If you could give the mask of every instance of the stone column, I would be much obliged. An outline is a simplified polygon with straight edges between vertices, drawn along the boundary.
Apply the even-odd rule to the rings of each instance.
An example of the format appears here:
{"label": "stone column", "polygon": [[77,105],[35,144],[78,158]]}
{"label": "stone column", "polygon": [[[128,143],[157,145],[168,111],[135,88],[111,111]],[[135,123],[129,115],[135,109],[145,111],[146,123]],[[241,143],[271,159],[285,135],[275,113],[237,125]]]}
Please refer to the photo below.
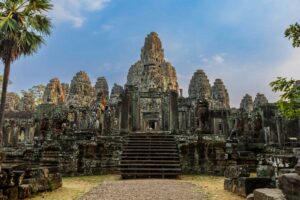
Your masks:
{"label": "stone column", "polygon": [[2,149],[1,147],[0,149],[0,171],[1,173],[2,166],[2,162],[3,162],[5,158],[5,154]]}

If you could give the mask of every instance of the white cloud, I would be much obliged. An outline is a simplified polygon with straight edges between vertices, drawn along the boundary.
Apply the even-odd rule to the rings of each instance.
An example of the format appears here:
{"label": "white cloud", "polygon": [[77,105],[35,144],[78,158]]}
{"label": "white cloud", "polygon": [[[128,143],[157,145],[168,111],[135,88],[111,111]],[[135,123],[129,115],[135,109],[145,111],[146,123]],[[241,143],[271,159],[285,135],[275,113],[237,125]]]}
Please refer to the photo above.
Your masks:
{"label": "white cloud", "polygon": [[211,57],[209,57],[201,56],[201,60],[207,69],[208,68],[214,67],[218,65],[224,64],[225,60],[224,55],[226,54],[217,54]]}
{"label": "white cloud", "polygon": [[101,30],[105,31],[109,31],[109,30],[113,29],[113,25],[108,24],[104,24],[101,26]]}
{"label": "white cloud", "polygon": [[286,59],[279,63],[275,70],[274,69],[273,77],[291,77],[295,79],[300,80],[300,49],[295,49]]}
{"label": "white cloud", "polygon": [[51,16],[54,20],[57,23],[66,22],[71,23],[75,27],[81,27],[86,19],[85,14],[89,12],[92,12],[102,10],[110,0],[53,0],[54,9],[53,10],[51,14]]}
{"label": "white cloud", "polygon": [[224,59],[223,55],[218,54],[212,57],[213,62],[217,64],[221,64],[224,63],[225,60]]}

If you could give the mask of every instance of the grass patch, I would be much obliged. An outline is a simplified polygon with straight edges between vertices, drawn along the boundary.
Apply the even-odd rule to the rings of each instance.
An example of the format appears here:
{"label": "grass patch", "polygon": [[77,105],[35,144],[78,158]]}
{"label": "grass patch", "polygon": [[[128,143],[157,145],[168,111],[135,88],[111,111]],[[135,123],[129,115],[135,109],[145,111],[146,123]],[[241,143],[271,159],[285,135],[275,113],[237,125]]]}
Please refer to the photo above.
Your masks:
{"label": "grass patch", "polygon": [[209,200],[245,200],[245,198],[243,198],[234,194],[224,190],[224,177],[213,176],[203,175],[185,175],[180,178],[184,181],[190,182],[197,186],[201,192],[205,193],[208,196]]}
{"label": "grass patch", "polygon": [[74,200],[78,199],[83,195],[89,191],[96,186],[104,182],[105,181],[112,181],[119,180],[121,176],[113,175],[105,175],[103,176],[89,176],[71,177],[67,177],[63,178],[63,186],[60,188],[56,190],[49,192],[41,193],[30,199],[35,200]]}

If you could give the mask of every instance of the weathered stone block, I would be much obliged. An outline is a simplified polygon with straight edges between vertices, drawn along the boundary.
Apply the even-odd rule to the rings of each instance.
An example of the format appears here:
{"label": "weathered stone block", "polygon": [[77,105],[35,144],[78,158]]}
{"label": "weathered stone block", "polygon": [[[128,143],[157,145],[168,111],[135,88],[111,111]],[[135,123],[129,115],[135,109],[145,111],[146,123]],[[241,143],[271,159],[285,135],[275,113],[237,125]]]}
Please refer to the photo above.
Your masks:
{"label": "weathered stone block", "polygon": [[18,187],[16,186],[12,187],[11,187],[4,189],[3,193],[5,197],[6,195],[9,200],[18,200]]}
{"label": "weathered stone block", "polygon": [[224,188],[226,191],[230,191],[231,193],[232,189],[232,184],[233,180],[228,178],[225,178],[224,181]]}
{"label": "weathered stone block", "polygon": [[4,161],[5,157],[5,153],[2,151],[0,151],[0,164]]}
{"label": "weathered stone block", "polygon": [[288,200],[299,200],[300,198],[300,177],[299,175],[295,173],[290,173],[292,174],[285,174],[281,176],[278,178],[279,184],[279,188],[281,189]]}
{"label": "weathered stone block", "polygon": [[296,173],[295,169],[291,168],[292,169],[280,169],[278,175],[280,176],[286,174],[292,173]]}
{"label": "weathered stone block", "polygon": [[252,193],[247,196],[247,200],[254,200],[254,194]]}
{"label": "weathered stone block", "polygon": [[274,175],[275,171],[273,166],[267,165],[259,165],[257,168],[257,177],[259,177],[272,178]]}
{"label": "weathered stone block", "polygon": [[0,173],[0,187],[3,187],[7,185],[7,174],[3,169]]}
{"label": "weathered stone block", "polygon": [[300,160],[299,158],[298,163],[295,167],[296,174],[297,173],[300,177]]}
{"label": "weathered stone block", "polygon": [[20,185],[18,189],[18,193],[19,191],[18,195],[19,199],[23,199],[31,197],[32,189],[31,191],[31,186],[29,185]]}
{"label": "weathered stone block", "polygon": [[49,177],[48,181],[49,189],[50,190],[54,190],[60,187],[62,187],[62,178],[60,174],[58,173],[56,174],[50,174]]}
{"label": "weathered stone block", "polygon": [[47,179],[38,179],[37,182],[38,192],[46,191],[49,190],[49,186],[48,181]]}
{"label": "weathered stone block", "polygon": [[247,165],[236,165],[234,166],[228,166],[225,171],[224,174],[226,178],[231,178],[231,179],[235,178],[244,177],[249,177],[250,175],[249,170]]}
{"label": "weathered stone block", "polygon": [[254,200],[286,200],[285,196],[284,195],[280,189],[276,189],[262,188],[263,189],[258,189],[254,190]]}
{"label": "weathered stone block", "polygon": [[256,189],[261,188],[272,188],[272,179],[270,178],[255,178],[257,177],[250,178],[246,177],[242,177],[238,179],[237,187],[237,191],[236,193],[241,196],[246,197]]}
{"label": "weathered stone block", "polygon": [[14,174],[14,182],[16,185],[20,185],[24,178],[24,171],[15,171],[13,172]]}

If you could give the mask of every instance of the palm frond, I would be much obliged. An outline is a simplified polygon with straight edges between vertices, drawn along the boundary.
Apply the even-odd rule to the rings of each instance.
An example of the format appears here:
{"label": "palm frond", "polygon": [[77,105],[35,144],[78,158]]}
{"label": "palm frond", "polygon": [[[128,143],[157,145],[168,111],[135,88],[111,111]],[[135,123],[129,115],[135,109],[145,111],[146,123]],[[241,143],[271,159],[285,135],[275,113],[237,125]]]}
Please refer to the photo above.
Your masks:
{"label": "palm frond", "polygon": [[49,35],[51,30],[51,21],[45,14],[45,12],[50,10],[53,7],[49,0],[5,0],[1,1],[0,8],[2,11],[0,15],[0,55],[2,60],[9,60],[13,61],[23,55],[25,56],[33,54],[44,42],[44,38],[42,37]]}

